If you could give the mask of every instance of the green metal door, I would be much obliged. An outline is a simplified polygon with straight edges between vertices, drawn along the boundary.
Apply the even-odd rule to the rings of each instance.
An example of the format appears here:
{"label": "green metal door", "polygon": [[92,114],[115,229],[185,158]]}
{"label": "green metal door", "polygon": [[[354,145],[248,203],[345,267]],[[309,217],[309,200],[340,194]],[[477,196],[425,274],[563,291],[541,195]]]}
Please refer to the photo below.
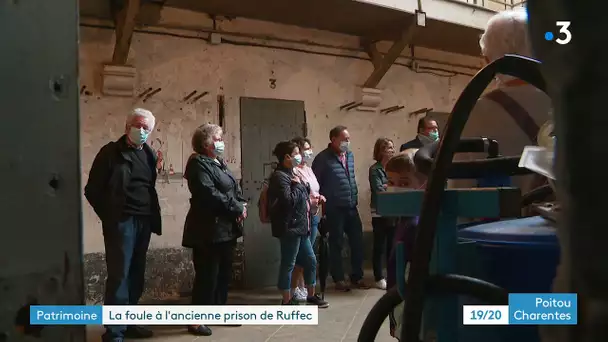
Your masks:
{"label": "green metal door", "polygon": [[272,154],[272,150],[278,142],[291,139],[306,134],[304,102],[297,101],[241,97],[240,102],[241,151],[241,164],[242,184],[244,195],[249,203],[248,217],[244,226],[243,252],[244,264],[244,286],[248,288],[256,288],[276,285],[279,262],[279,245],[277,240],[272,237],[270,225],[261,223],[259,218],[257,202],[263,181],[272,173],[272,166],[276,159]]}
{"label": "green metal door", "polygon": [[[3,122],[0,128],[0,143],[3,147],[0,175],[4,181],[0,195],[0,216],[2,220],[2,237],[0,241],[0,341],[79,342],[86,341],[84,326],[37,326],[42,329],[36,337],[36,327],[30,329],[29,305],[81,305],[85,304],[82,257],[82,197],[79,135],[78,36],[78,1],[0,1],[0,43],[3,51],[0,55],[0,100]],[[19,327],[25,328],[21,334]]]}

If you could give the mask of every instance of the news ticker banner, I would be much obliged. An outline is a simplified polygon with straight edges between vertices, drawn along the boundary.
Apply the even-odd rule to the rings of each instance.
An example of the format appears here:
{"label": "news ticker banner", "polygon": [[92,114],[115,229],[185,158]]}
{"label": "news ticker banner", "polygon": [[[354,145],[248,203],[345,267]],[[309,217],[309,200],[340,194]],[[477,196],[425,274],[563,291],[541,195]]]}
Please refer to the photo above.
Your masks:
{"label": "news ticker banner", "polygon": [[571,293],[559,293],[525,294],[521,293],[519,294],[509,294],[509,298],[508,305],[463,305],[463,325],[577,325],[577,294]]}
{"label": "news ticker banner", "polygon": [[30,325],[37,325],[174,325],[230,325],[234,324],[251,325],[318,325],[318,306],[312,306],[207,306],[150,306],[144,305],[126,306],[40,306],[32,305],[30,309]]}

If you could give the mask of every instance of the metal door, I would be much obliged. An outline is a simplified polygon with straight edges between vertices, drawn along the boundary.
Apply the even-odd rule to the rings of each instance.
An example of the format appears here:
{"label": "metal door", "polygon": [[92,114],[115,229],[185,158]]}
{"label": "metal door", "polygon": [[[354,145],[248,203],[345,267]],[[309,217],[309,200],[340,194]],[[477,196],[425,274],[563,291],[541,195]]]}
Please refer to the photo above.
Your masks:
{"label": "metal door", "polygon": [[[82,193],[80,178],[78,59],[78,22],[77,1],[0,1],[0,43],[2,50],[0,57],[0,101],[3,120],[0,130],[1,159],[0,176],[4,180],[0,194],[0,211],[2,234],[0,241],[0,341],[67,341],[78,342],[85,341],[85,326],[54,326],[41,328],[29,327],[28,305],[37,303],[44,305],[73,305],[84,304],[84,294],[82,264]],[[20,333],[17,325],[25,328]]]}
{"label": "metal door", "polygon": [[241,127],[242,183],[244,195],[249,203],[248,217],[244,226],[244,286],[248,288],[256,288],[276,285],[279,262],[279,245],[277,240],[272,237],[270,225],[260,223],[257,202],[263,181],[272,173],[272,166],[276,159],[272,154],[274,147],[278,142],[291,139],[297,136],[306,135],[304,102],[298,101],[252,98],[242,97],[240,101],[240,123]]}

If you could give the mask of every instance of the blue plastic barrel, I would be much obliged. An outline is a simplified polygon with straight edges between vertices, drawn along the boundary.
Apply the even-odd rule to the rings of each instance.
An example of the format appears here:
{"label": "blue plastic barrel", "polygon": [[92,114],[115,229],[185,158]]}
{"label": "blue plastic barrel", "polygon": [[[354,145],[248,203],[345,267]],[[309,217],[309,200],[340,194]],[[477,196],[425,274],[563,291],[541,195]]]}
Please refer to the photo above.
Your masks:
{"label": "blue plastic barrel", "polygon": [[[459,239],[470,242],[474,245],[476,260],[467,260],[476,264],[479,271],[476,276],[502,287],[511,293],[540,293],[551,292],[552,284],[559,261],[559,246],[554,223],[539,216],[527,218],[501,221],[477,225],[463,229],[459,233]],[[509,326],[507,335],[503,331],[501,340],[506,341],[531,342],[539,342],[538,328],[532,326]]]}

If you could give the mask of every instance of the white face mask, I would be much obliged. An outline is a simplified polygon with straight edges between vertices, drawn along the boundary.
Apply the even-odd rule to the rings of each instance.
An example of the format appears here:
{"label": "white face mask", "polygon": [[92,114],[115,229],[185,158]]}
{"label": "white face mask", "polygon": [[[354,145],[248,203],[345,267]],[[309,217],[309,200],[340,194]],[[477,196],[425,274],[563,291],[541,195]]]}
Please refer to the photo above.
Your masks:
{"label": "white face mask", "polygon": [[342,141],[340,144],[340,149],[342,152],[346,152],[349,151],[350,146],[350,142],[348,141]]}
{"label": "white face mask", "polygon": [[214,153],[218,156],[224,155],[223,154],[225,149],[225,145],[223,141],[215,141],[214,144]]}
{"label": "white face mask", "polygon": [[314,154],[312,150],[306,150],[303,152],[304,160],[304,161],[308,163],[312,162]]}

